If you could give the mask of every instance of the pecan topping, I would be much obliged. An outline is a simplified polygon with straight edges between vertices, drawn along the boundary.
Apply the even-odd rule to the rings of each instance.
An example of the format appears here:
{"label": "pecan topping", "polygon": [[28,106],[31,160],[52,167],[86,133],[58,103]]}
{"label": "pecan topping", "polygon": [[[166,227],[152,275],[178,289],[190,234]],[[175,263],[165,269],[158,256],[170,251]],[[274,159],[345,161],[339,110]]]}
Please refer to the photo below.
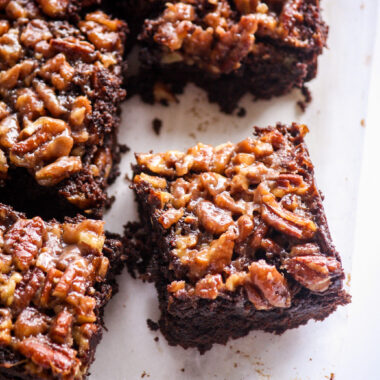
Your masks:
{"label": "pecan topping", "polygon": [[139,199],[157,207],[149,217],[152,224],[158,223],[168,231],[163,231],[163,235],[171,234],[169,239],[172,246],[170,268],[177,277],[168,287],[168,291],[178,297],[184,293],[203,298],[214,299],[224,292],[234,292],[239,287],[244,288],[249,299],[257,310],[269,310],[275,308],[287,308],[291,306],[291,291],[282,271],[286,272],[302,285],[313,291],[325,291],[342,272],[340,264],[335,258],[322,254],[319,244],[318,224],[319,216],[316,206],[320,200],[312,176],[312,166],[302,140],[307,131],[306,126],[294,124],[290,127],[280,126],[263,129],[256,128],[255,136],[235,144],[229,143],[214,147],[200,143],[186,152],[170,151],[163,153],[138,154],[134,185]]}

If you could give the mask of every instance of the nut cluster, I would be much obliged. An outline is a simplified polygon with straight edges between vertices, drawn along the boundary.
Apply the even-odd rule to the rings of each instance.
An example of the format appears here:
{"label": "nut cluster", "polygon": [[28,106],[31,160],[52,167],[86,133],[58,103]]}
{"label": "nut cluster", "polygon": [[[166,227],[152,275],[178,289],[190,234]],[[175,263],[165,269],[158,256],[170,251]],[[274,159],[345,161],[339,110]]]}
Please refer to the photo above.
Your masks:
{"label": "nut cluster", "polygon": [[90,348],[90,342],[100,328],[95,311],[96,303],[96,284],[103,282],[107,274],[109,262],[102,252],[105,238],[102,221],[88,220],[83,219],[61,224],[54,222],[45,222],[40,218],[26,219],[21,215],[0,204],[0,298],[2,307],[0,309],[0,344],[21,354],[26,360],[25,368],[32,374],[44,377],[50,373],[62,379],[75,379],[86,373],[89,364],[86,359]]}
{"label": "nut cluster", "polygon": [[[6,179],[9,167],[19,167],[26,168],[41,186],[54,186],[84,169],[95,177],[108,174],[110,169],[101,164],[111,162],[111,153],[109,148],[105,146],[105,135],[112,131],[101,130],[94,114],[96,107],[98,78],[105,77],[111,83],[120,84],[119,74],[123,44],[123,33],[124,23],[110,18],[104,13],[99,11],[88,14],[75,26],[66,21],[47,21],[34,1],[14,0],[0,3],[0,179]],[[38,1],[43,12],[52,17],[58,17],[68,7],[72,5],[69,1],[47,1]],[[94,146],[98,147],[97,160],[86,157],[86,152]],[[68,199],[74,204],[79,203],[74,199]],[[123,92],[119,89],[120,95],[122,99]]]}
{"label": "nut cluster", "polygon": [[172,246],[173,263],[177,263],[186,268],[186,281],[174,281],[168,288],[170,292],[178,296],[184,291],[205,298],[215,299],[221,292],[233,292],[240,286],[244,287],[251,302],[258,310],[291,306],[291,290],[288,282],[298,283],[314,292],[322,292],[328,289],[333,277],[342,275],[341,265],[331,252],[323,252],[317,242],[318,227],[317,216],[318,210],[312,204],[319,195],[312,177],[312,166],[302,139],[307,132],[306,126],[294,124],[288,128],[281,126],[256,131],[256,136],[235,144],[229,143],[214,147],[200,143],[185,153],[176,151],[154,154],[138,154],[134,185],[137,190],[144,188],[151,202],[157,207],[152,218],[162,230],[168,232]]}
{"label": "nut cluster", "polygon": [[176,0],[166,4],[163,12],[158,18],[146,21],[144,29],[139,39],[154,41],[162,51],[161,63],[166,64],[177,62],[184,62],[189,65],[196,65],[214,74],[228,73],[238,69],[246,57],[255,50],[255,37],[269,37],[291,47],[301,48],[307,46],[311,43],[310,38],[320,38],[316,35],[312,36],[305,35],[300,25],[304,22],[302,8],[304,2],[300,0],[233,0],[233,7],[229,1],[202,0],[198,1]]}

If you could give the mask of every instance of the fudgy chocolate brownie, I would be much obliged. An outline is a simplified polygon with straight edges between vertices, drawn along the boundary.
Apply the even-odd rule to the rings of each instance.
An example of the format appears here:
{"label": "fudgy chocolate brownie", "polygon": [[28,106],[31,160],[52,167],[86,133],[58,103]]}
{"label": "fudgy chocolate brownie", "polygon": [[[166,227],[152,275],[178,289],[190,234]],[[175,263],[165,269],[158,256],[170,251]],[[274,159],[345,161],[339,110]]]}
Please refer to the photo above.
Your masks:
{"label": "fudgy chocolate brownie", "polygon": [[350,297],[343,289],[344,275],[340,257],[332,243],[320,195],[315,183],[313,169],[304,140],[308,128],[304,125],[295,124],[288,126],[279,124],[275,127],[255,129],[254,136],[236,144],[228,143],[214,147],[200,143],[186,152],[172,151],[161,153],[136,154],[137,164],[134,168],[133,187],[136,193],[143,229],[139,231],[136,225],[130,226],[127,237],[132,265],[144,271],[155,283],[159,297],[161,313],[159,325],[170,344],[197,348],[202,352],[211,348],[213,343],[226,343],[228,339],[242,336],[255,329],[281,334],[288,329],[298,327],[311,319],[323,320],[338,307],[350,303]]}
{"label": "fudgy chocolate brownie", "polygon": [[207,0],[185,1],[177,0],[169,2],[158,0],[147,0],[139,2],[128,2],[129,8],[125,15],[144,14],[145,22],[139,37],[142,47],[140,53],[142,65],[141,76],[135,81],[131,79],[131,93],[140,92],[146,101],[167,100],[173,92],[181,92],[185,84],[190,81],[195,83],[207,91],[211,101],[218,103],[225,112],[233,112],[240,98],[246,93],[250,93],[256,98],[268,98],[286,93],[295,87],[305,89],[304,84],[316,76],[317,68],[317,60],[325,45],[328,29],[322,20],[319,0],[229,0],[215,1]]}
{"label": "fudgy chocolate brownie", "polygon": [[14,211],[8,206],[0,204],[0,379],[81,379],[85,378],[102,335],[103,309],[117,289],[114,277],[122,268],[122,252],[120,240],[108,238],[104,234],[102,221],[86,219],[82,216],[66,220],[61,224],[55,221],[45,221],[38,217],[26,219],[24,215]]}
{"label": "fudgy chocolate brownie", "polygon": [[0,2],[0,199],[29,214],[59,218],[81,212],[98,217],[102,215],[102,209],[107,199],[105,191],[107,184],[115,177],[119,153],[116,137],[119,120],[119,105],[126,93],[121,87],[122,77],[121,68],[126,32],[126,24],[99,11],[86,14],[84,18],[75,22],[53,19],[45,15],[59,17],[66,7],[76,10],[75,5],[84,5],[91,2],[14,0]]}

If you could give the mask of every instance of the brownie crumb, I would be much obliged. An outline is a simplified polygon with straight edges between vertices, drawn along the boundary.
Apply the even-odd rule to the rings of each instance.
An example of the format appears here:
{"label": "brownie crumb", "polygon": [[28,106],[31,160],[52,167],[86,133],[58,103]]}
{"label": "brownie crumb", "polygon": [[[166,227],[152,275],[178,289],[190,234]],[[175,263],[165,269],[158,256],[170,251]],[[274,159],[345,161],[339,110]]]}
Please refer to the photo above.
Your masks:
{"label": "brownie crumb", "polygon": [[157,118],[155,118],[152,122],[152,127],[154,131],[157,136],[160,135],[161,129],[163,125],[162,120]]}
{"label": "brownie crumb", "polygon": [[238,364],[236,363],[234,363],[234,368],[237,368],[238,366]]}
{"label": "brownie crumb", "polygon": [[158,342],[159,341],[159,337],[155,337],[154,340],[156,342]]}
{"label": "brownie crumb", "polygon": [[330,380],[334,380],[335,379],[335,375],[336,374],[332,373],[330,375]]}
{"label": "brownie crumb", "polygon": [[185,372],[185,368],[182,368],[181,371],[184,372]]}
{"label": "brownie crumb", "polygon": [[302,101],[297,102],[298,106],[301,108],[302,112],[305,112],[306,109],[309,104],[310,104],[312,100],[312,96],[310,90],[305,86],[304,85],[301,89],[302,94],[304,98]]}
{"label": "brownie crumb", "polygon": [[147,324],[150,330],[154,331],[158,331],[159,330],[159,326],[158,323],[153,321],[154,320],[148,319],[147,320]]}
{"label": "brownie crumb", "polygon": [[120,152],[121,153],[123,154],[128,152],[130,151],[130,147],[125,144],[119,144],[119,148]]}
{"label": "brownie crumb", "polygon": [[115,196],[111,196],[110,198],[109,196],[105,203],[105,209],[108,210],[111,208],[116,199]]}
{"label": "brownie crumb", "polygon": [[142,375],[141,373],[141,378],[149,377],[148,378],[151,376],[145,371],[143,371]]}
{"label": "brownie crumb", "polygon": [[243,107],[241,107],[237,113],[237,116],[240,117],[245,117],[246,115],[246,109]]}

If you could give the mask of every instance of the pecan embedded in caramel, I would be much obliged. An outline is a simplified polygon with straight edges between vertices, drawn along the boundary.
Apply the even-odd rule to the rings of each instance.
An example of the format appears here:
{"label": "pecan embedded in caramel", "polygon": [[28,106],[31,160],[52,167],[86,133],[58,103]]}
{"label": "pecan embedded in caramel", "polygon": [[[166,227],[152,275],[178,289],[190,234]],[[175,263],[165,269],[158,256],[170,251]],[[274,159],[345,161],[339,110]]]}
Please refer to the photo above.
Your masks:
{"label": "pecan embedded in caramel", "polygon": [[31,220],[25,220],[21,219],[5,234],[4,241],[4,252],[13,256],[15,263],[20,270],[26,270],[31,266],[41,247],[43,240],[43,236],[45,229],[45,225],[41,218],[36,217]]}
{"label": "pecan embedded in caramel", "polygon": [[310,256],[306,255],[307,256],[298,256],[285,259],[283,265],[287,272],[292,275],[295,279],[297,281],[310,290],[317,292],[325,292],[329,287],[333,277],[341,275],[342,271],[341,264],[334,258],[321,255],[314,255]]}

